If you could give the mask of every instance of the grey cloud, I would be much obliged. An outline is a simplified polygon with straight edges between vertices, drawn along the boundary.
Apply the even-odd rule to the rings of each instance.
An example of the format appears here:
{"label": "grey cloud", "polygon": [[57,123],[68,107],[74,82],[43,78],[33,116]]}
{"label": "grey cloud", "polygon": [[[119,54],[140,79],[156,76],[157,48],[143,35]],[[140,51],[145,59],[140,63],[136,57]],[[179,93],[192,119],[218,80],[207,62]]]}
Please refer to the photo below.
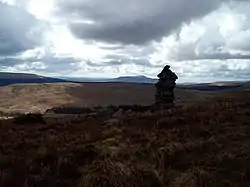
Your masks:
{"label": "grey cloud", "polygon": [[[198,40],[194,42],[190,42],[187,38],[179,38],[177,33],[175,36],[175,46],[170,46],[166,49],[169,51],[168,58],[175,61],[185,61],[206,60],[204,59],[213,60],[221,60],[236,59],[241,60],[250,59],[250,46],[247,38],[250,38],[250,24],[249,26],[249,30],[235,32],[230,38],[222,37],[220,32],[209,29],[211,22],[206,26],[207,32],[210,34],[205,34],[198,39]],[[244,34],[239,33],[243,32]]]}
{"label": "grey cloud", "polygon": [[[68,54],[65,46],[65,53],[56,53],[57,49],[48,45],[44,46],[49,54],[38,53],[25,59],[20,54],[28,49],[32,49],[41,44],[41,40],[39,29],[34,32],[34,28],[40,27],[40,21],[35,18],[24,10],[21,3],[18,7],[0,3],[0,70],[13,67],[20,67],[23,71],[27,66],[27,71],[34,70],[43,73],[55,73],[62,74],[66,72],[75,73],[79,72],[94,73],[112,73],[135,74],[156,75],[165,64],[169,63],[179,75],[188,77],[223,78],[250,78],[250,66],[243,66],[243,63],[250,59],[250,48],[249,44],[250,28],[250,5],[246,1],[240,5],[239,1],[230,4],[228,15],[231,15],[230,11],[242,14],[247,17],[244,23],[238,22],[240,26],[237,32],[233,33],[234,36],[229,38],[221,36],[217,29],[213,30],[217,14],[207,22],[200,18],[211,12],[218,12],[218,15],[223,14],[225,10],[212,11],[219,7],[223,1],[227,3],[231,0],[211,0],[209,1],[197,0],[104,0],[56,0],[59,2],[57,16],[55,20],[49,22],[51,27],[55,27],[67,24],[73,35],[83,40],[85,45],[92,45],[103,50],[104,54],[99,62],[99,57],[93,56],[93,62],[91,57],[82,55],[81,59],[76,59],[73,54]],[[161,41],[162,37],[172,36],[183,28],[183,22],[191,30],[190,34],[184,34],[184,37],[178,36],[175,42],[167,42],[169,46],[161,50],[160,45],[165,43],[159,42],[149,42],[158,40]],[[199,35],[199,25],[208,32],[193,44],[191,35]],[[232,66],[236,66],[242,62],[242,68],[232,70]],[[157,58],[151,59],[152,54],[158,51]],[[199,22],[198,27],[193,26],[193,22]],[[84,23],[84,21],[93,21],[93,23]],[[238,64],[230,63],[237,60]],[[36,62],[41,66],[36,68]],[[64,55],[73,56],[73,57],[63,57]],[[59,18],[59,22],[54,21]],[[192,20],[192,24],[187,24]],[[196,67],[197,61],[200,61]]]}
{"label": "grey cloud", "polygon": [[94,63],[90,61],[85,61],[86,65],[93,67],[98,67],[115,66],[126,65],[130,64],[134,64],[139,66],[150,67],[159,67],[159,66],[151,64],[148,58],[144,57],[145,58],[133,58],[123,55],[125,56],[113,55],[107,55],[105,61],[101,61],[100,63]]}
{"label": "grey cloud", "polygon": [[[143,2],[140,0],[129,0],[125,1],[121,0],[108,0],[104,1],[96,0],[76,0],[72,1],[62,0],[59,3],[61,14],[68,18],[68,23],[73,34],[78,37],[83,39],[98,40],[114,43],[133,44],[139,45],[154,40],[160,39],[167,34],[180,27],[182,23],[186,22],[204,15],[217,8],[220,4],[222,0],[212,0],[208,1],[194,0],[174,0],[176,1],[168,0],[144,0]],[[89,20],[94,22],[94,24],[87,24],[79,22],[79,21]]]}
{"label": "grey cloud", "polygon": [[[250,43],[248,42],[250,39],[250,24],[249,24],[247,29],[244,31],[239,32],[237,36],[232,39],[229,40],[228,45],[230,47],[233,49],[240,50],[244,52],[250,52]],[[249,20],[250,22],[250,19]]]}
{"label": "grey cloud", "polygon": [[20,63],[21,62],[23,61],[21,60],[16,58],[12,58],[8,57],[6,58],[0,59],[0,68],[1,66],[4,67],[9,67],[14,66]]}
{"label": "grey cloud", "polygon": [[[47,69],[43,71],[50,72],[59,72],[65,70],[69,70],[74,71],[76,70],[74,66],[72,64],[79,61],[80,60],[70,57],[56,57],[52,55],[48,55],[39,59],[39,61],[42,61],[47,67]],[[35,60],[37,59],[32,59]]]}
{"label": "grey cloud", "polygon": [[212,77],[216,79],[223,78],[226,80],[249,80],[250,76],[249,72],[250,70],[250,68],[243,70],[232,70],[226,69],[222,70],[218,69],[215,71],[204,74],[203,73],[203,77]]}
{"label": "grey cloud", "polygon": [[214,81],[219,81],[240,80],[245,80],[250,78],[250,60],[242,60],[240,61],[236,60],[232,60],[228,59],[230,60],[208,60],[188,61],[184,63],[182,62],[174,62],[170,65],[175,69],[181,80],[185,80],[194,81],[193,79],[197,79],[198,82],[202,81],[209,81],[207,82]]}
{"label": "grey cloud", "polygon": [[0,2],[0,56],[13,55],[33,48],[41,44],[41,34],[39,31],[38,27],[40,27],[40,22],[32,15],[28,13],[23,9],[19,8],[16,6],[11,6],[5,3]]}
{"label": "grey cloud", "polygon": [[195,54],[195,52],[191,50],[190,50],[185,53],[181,51],[175,54],[177,56],[173,57],[173,60],[181,61],[194,60],[231,60],[236,59],[241,60],[250,59],[250,55],[246,55],[238,53],[236,54],[232,54],[228,52],[222,52],[220,53],[216,52],[209,54],[210,53],[205,53]]}
{"label": "grey cloud", "polygon": [[[26,64],[28,65],[27,68],[29,68],[29,63],[30,64],[32,64],[36,62],[41,62],[47,67],[45,68],[40,69],[41,72],[58,72],[71,69],[70,70],[72,71],[77,70],[72,64],[79,61],[77,59],[64,57],[55,57],[52,55],[48,54],[40,58],[34,57],[32,57],[24,59],[13,57],[4,58],[0,59],[0,69],[12,68],[13,67],[18,67],[18,65],[22,64]],[[33,65],[32,65],[32,69],[38,69]]]}
{"label": "grey cloud", "polygon": [[123,60],[108,60],[103,62],[96,64],[98,63],[94,63],[90,61],[86,61],[86,65],[93,67],[98,67],[113,66],[118,66],[123,64],[127,64],[130,62]]}
{"label": "grey cloud", "polygon": [[211,59],[209,60],[217,59],[222,60],[235,59],[242,60],[246,59],[250,59],[250,55],[235,54],[225,53],[216,53],[212,54],[205,54],[202,56],[197,56],[196,59]]}

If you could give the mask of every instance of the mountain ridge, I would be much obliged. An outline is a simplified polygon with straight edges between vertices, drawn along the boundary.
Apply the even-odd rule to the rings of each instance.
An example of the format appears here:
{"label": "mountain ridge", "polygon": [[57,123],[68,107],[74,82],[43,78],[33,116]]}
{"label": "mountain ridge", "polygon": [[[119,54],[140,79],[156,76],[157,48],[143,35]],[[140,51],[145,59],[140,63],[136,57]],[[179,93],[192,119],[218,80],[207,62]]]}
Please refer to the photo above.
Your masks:
{"label": "mountain ridge", "polygon": [[13,84],[31,83],[48,83],[65,82],[70,82],[65,80],[55,78],[47,77],[35,74],[27,73],[18,73],[4,72],[0,72],[0,86],[5,86]]}
{"label": "mountain ridge", "polygon": [[114,78],[99,78],[81,77],[55,77],[57,78],[70,81],[83,82],[118,82],[123,83],[121,82],[130,83],[156,83],[157,81],[157,79],[153,79],[143,75],[140,75],[136,76],[122,76]]}

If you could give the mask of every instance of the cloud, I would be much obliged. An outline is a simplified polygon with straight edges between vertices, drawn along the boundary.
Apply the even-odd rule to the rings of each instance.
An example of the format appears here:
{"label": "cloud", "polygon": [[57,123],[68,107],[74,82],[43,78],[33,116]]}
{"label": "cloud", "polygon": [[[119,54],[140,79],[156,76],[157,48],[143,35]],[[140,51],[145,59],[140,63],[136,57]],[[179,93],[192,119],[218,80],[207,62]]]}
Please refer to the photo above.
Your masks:
{"label": "cloud", "polygon": [[17,72],[21,71],[22,72],[38,72],[43,74],[54,73],[54,74],[62,72],[70,69],[70,71],[76,71],[75,66],[70,66],[80,60],[78,60],[74,58],[66,57],[56,57],[56,55],[52,53],[47,52],[44,48],[35,48],[37,49],[30,50],[23,53],[17,56],[9,57],[4,58],[4,57],[0,58],[0,69],[6,71]]}
{"label": "cloud", "polygon": [[250,36],[250,2],[246,0],[213,0],[209,1],[193,0],[154,0],[143,0],[126,0],[52,0],[48,1],[32,0],[0,0],[0,70],[5,71],[18,71],[71,76],[84,76],[111,77],[130,75],[145,75],[154,77],[166,64],[170,64],[172,68],[181,78],[177,81],[204,80],[218,80],[222,79],[233,80],[250,78],[250,46],[249,42]]}
{"label": "cloud", "polygon": [[217,60],[238,59],[239,61],[242,59],[250,59],[250,46],[246,39],[250,38],[250,13],[248,16],[248,11],[246,13],[246,6],[249,11],[250,9],[250,2],[234,3],[230,4],[225,4],[219,9],[209,14],[201,19],[192,21],[190,24],[186,24],[177,32],[163,38],[161,42],[154,43],[154,48],[156,49],[152,55],[151,53],[151,58],[154,61],[162,61],[166,60],[173,61],[191,61],[207,59],[212,60]]}
{"label": "cloud", "polygon": [[250,64],[250,60],[240,60],[242,61],[234,60],[212,60],[214,61],[208,60],[200,60],[196,61],[188,61],[184,63],[178,62],[172,64],[172,67],[179,70],[178,73],[182,80],[191,81],[200,81],[205,82],[222,80],[223,81],[244,80],[249,80]]}
{"label": "cloud", "polygon": [[47,67],[44,62],[40,61],[24,60],[22,60],[14,58],[6,58],[2,60],[0,60],[0,68],[2,71],[13,72],[32,72],[42,70],[46,70],[47,68]]}
{"label": "cloud", "polygon": [[12,6],[7,4],[0,1],[0,56],[14,55],[21,52],[34,48],[39,45],[41,45],[41,32],[42,26],[39,21],[35,17],[24,10],[16,6]]}
{"label": "cloud", "polygon": [[221,1],[219,0],[202,1],[198,0],[174,0],[176,1],[168,0],[143,0],[143,4],[141,0],[129,0],[125,1],[121,0],[110,0],[106,1],[92,0],[76,0],[72,1],[64,0],[60,0],[58,4],[60,12],[57,14],[61,14],[67,21],[73,34],[79,38],[89,40],[98,40],[113,43],[117,43],[141,45],[153,40],[157,40],[179,28],[184,23],[203,16],[215,9],[220,5]]}

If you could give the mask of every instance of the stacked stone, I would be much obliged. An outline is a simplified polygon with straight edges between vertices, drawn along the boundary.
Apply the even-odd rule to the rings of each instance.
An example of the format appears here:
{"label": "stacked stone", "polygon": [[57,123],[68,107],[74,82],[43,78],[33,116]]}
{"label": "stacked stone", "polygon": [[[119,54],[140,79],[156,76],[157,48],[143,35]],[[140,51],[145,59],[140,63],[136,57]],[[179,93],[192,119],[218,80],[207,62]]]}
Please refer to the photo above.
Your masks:
{"label": "stacked stone", "polygon": [[164,108],[172,107],[174,104],[174,100],[175,98],[174,93],[174,89],[176,85],[175,81],[178,79],[177,75],[173,72],[170,70],[170,66],[168,65],[166,65],[160,74],[158,74],[159,81],[158,79],[158,81],[155,85],[156,88],[155,101],[156,106],[160,106]]}

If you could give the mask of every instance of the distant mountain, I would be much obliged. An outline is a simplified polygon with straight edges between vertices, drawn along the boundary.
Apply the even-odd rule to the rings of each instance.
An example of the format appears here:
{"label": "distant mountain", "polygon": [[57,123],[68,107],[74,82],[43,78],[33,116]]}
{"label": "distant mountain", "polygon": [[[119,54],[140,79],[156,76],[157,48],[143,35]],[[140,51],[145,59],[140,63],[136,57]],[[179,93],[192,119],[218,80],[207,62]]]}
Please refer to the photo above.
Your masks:
{"label": "distant mountain", "polygon": [[111,79],[107,78],[98,78],[82,77],[54,77],[56,78],[67,81],[80,82],[107,82]]}
{"label": "distant mountain", "polygon": [[[229,90],[250,89],[250,82],[238,81],[229,81],[227,82],[221,82],[203,83],[185,82],[181,83],[177,83],[177,88],[185,89],[188,90],[209,91],[218,91]],[[112,78],[95,78],[77,77],[71,78],[73,77],[58,77],[58,78],[70,81],[79,82],[97,82],[102,83],[100,82],[127,83],[140,83],[153,84],[157,82],[157,79],[153,79],[145,76],[122,76],[124,77]]]}
{"label": "distant mountain", "polygon": [[113,82],[136,83],[145,83],[152,84],[158,82],[156,81],[158,80],[154,79],[144,76],[123,76],[125,77],[111,78],[95,78],[77,77],[58,77],[58,78],[70,81],[83,82]]}
{"label": "distant mountain", "polygon": [[0,72],[0,86],[10,85],[12,84],[29,83],[47,83],[64,82],[68,82],[68,81],[55,78],[46,77],[34,74],[18,73]]}
{"label": "distant mountain", "polygon": [[124,77],[120,77],[108,80],[110,81],[108,82],[119,82],[134,83],[144,83],[153,84],[157,82],[157,79],[153,79],[145,76],[126,76]]}

